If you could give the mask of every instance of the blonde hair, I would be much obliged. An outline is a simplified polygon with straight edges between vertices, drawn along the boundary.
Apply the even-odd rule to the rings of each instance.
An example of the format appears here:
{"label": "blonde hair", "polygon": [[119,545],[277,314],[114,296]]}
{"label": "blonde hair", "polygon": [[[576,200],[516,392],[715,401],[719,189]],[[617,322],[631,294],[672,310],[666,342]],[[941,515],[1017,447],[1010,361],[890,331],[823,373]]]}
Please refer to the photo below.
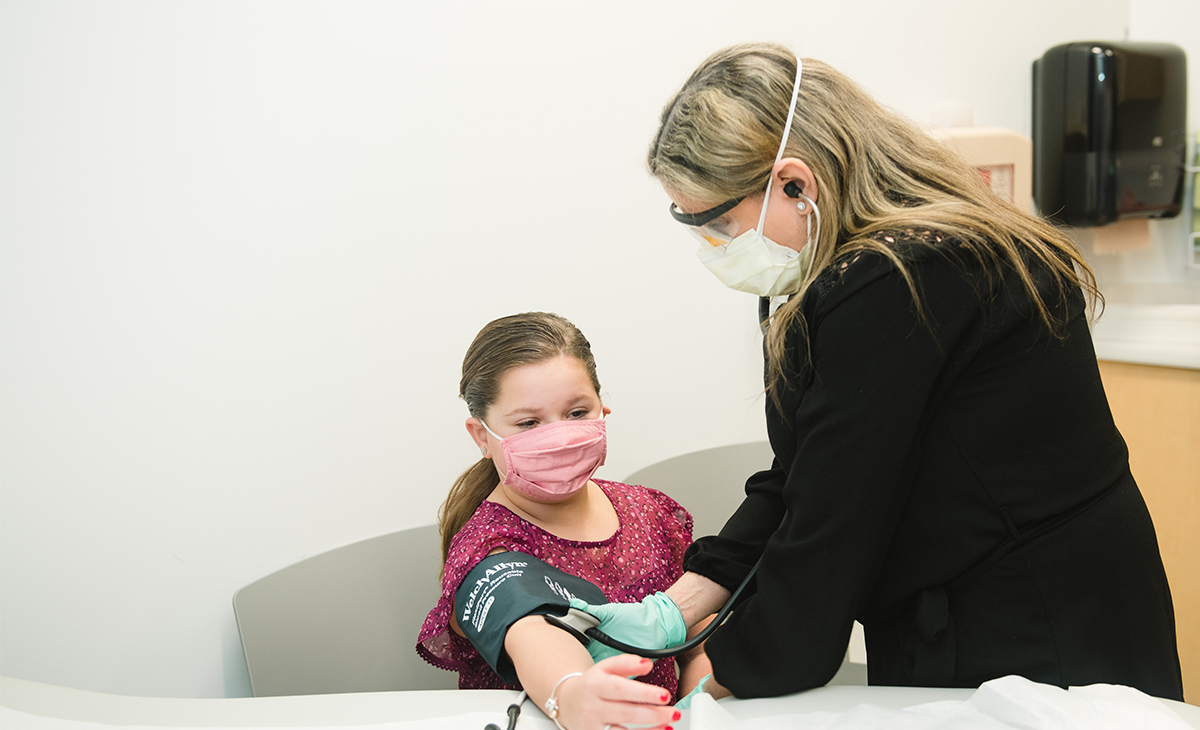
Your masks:
{"label": "blonde hair", "polygon": [[[953,237],[985,266],[997,269],[1007,266],[1018,275],[1040,318],[1055,336],[1062,336],[1062,323],[1056,321],[1031,272],[1031,263],[1049,270],[1062,301],[1070,290],[1082,288],[1093,302],[1101,299],[1093,273],[1070,239],[1051,225],[994,195],[975,169],[924,130],[881,105],[853,81],[820,61],[804,59],[796,108],[784,156],[804,160],[816,178],[822,218],[819,239],[812,242],[812,266],[797,295],[775,313],[767,329],[768,389],[776,401],[784,374],[788,333],[797,323],[803,331],[800,302],[817,275],[851,251],[875,251],[890,259],[906,281],[919,308],[919,290],[904,260],[883,233],[928,230],[936,234],[928,245]],[[647,157],[648,168],[666,189],[703,203],[762,194],[768,181],[786,121],[796,70],[796,57],[787,47],[771,44],[742,44],[718,51],[703,62],[665,106]]]}
{"label": "blonde hair", "polygon": [[[540,312],[530,312],[504,317],[490,322],[479,332],[469,347],[463,361],[459,395],[466,402],[470,415],[483,421],[490,407],[498,397],[504,375],[514,368],[562,356],[575,358],[583,364],[590,380],[598,396],[601,388],[589,342],[573,324],[559,315]],[[451,541],[500,481],[492,459],[482,458],[456,479],[439,511],[439,526],[442,542],[443,563],[447,557]]]}

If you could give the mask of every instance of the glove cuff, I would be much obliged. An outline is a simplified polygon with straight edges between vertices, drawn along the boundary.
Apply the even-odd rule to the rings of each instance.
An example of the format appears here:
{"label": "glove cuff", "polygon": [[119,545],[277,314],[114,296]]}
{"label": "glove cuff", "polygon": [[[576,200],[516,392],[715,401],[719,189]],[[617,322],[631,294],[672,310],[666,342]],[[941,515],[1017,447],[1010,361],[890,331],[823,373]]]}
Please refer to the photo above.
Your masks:
{"label": "glove cuff", "polygon": [[650,597],[654,601],[660,616],[660,624],[666,632],[666,643],[664,648],[675,646],[684,642],[687,637],[687,627],[684,621],[681,610],[671,597],[661,591]]}

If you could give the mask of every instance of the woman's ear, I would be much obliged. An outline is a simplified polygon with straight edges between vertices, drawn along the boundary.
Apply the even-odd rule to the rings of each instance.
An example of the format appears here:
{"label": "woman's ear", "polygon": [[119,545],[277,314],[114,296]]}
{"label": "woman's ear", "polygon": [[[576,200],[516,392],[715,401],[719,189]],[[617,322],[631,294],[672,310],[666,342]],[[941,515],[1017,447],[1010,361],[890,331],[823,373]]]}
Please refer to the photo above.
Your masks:
{"label": "woman's ear", "polygon": [[480,450],[481,454],[484,458],[491,458],[492,455],[488,452],[488,434],[481,421],[474,417],[466,419],[465,425],[472,439]]}
{"label": "woman's ear", "polygon": [[603,416],[607,416],[612,412],[611,408],[603,404],[602,408],[602,412]]}
{"label": "woman's ear", "polygon": [[810,199],[815,203],[818,199],[819,192],[816,178],[807,164],[797,158],[791,157],[785,157],[775,164],[772,172],[773,176],[773,186],[776,186],[789,197],[804,200],[794,193],[798,191]]}

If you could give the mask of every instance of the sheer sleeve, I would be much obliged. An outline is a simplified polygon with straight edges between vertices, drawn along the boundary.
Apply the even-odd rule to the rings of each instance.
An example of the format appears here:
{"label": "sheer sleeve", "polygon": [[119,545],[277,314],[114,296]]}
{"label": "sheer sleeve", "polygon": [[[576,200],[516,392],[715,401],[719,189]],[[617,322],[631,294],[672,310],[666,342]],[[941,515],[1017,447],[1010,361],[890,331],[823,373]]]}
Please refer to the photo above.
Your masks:
{"label": "sheer sleeve", "polygon": [[689,512],[671,497],[658,490],[647,488],[651,500],[656,503],[664,517],[664,534],[667,544],[667,548],[670,552],[671,562],[675,565],[682,565],[685,552],[692,543],[693,533],[693,517]]}
{"label": "sheer sleeve", "polygon": [[496,548],[528,552],[527,541],[520,531],[511,525],[483,525],[487,520],[477,520],[473,517],[453,539],[447,556],[442,583],[442,593],[437,603],[427,616],[419,635],[416,650],[427,662],[439,668],[460,673],[460,688],[516,688],[501,682],[468,640],[454,632],[449,626],[454,608],[454,595],[462,581],[474,566]]}

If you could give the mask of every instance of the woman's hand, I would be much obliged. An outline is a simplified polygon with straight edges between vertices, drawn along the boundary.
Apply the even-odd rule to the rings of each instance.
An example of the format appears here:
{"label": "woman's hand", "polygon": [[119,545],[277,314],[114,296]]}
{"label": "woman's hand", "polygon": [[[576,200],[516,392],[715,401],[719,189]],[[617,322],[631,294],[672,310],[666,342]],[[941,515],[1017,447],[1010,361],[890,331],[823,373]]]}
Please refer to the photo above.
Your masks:
{"label": "woman's hand", "polygon": [[696,695],[701,694],[707,694],[711,696],[715,699],[720,699],[731,695],[728,690],[713,679],[712,675],[708,674],[703,677],[690,692],[674,705],[681,709],[690,709],[692,702]]}
{"label": "woman's hand", "polygon": [[681,718],[681,713],[669,703],[673,699],[666,689],[627,678],[647,674],[653,667],[653,660],[626,654],[599,661],[581,675],[564,681],[557,691],[558,721],[568,730],[603,730],[609,725],[635,724],[640,726],[664,728]]}
{"label": "woman's hand", "polygon": [[680,709],[690,709],[692,700],[696,695],[705,693],[705,685],[712,677],[711,673],[703,676],[698,682],[693,689],[680,699],[674,706]]}
{"label": "woman's hand", "polygon": [[[679,608],[665,593],[659,592],[646,597],[639,603],[614,603],[590,605],[576,598],[570,599],[572,607],[587,612],[600,619],[599,630],[613,638],[630,645],[650,649],[662,649],[680,644],[687,638],[687,628]],[[594,640],[589,645],[588,649],[593,658],[598,660],[621,653]]]}

